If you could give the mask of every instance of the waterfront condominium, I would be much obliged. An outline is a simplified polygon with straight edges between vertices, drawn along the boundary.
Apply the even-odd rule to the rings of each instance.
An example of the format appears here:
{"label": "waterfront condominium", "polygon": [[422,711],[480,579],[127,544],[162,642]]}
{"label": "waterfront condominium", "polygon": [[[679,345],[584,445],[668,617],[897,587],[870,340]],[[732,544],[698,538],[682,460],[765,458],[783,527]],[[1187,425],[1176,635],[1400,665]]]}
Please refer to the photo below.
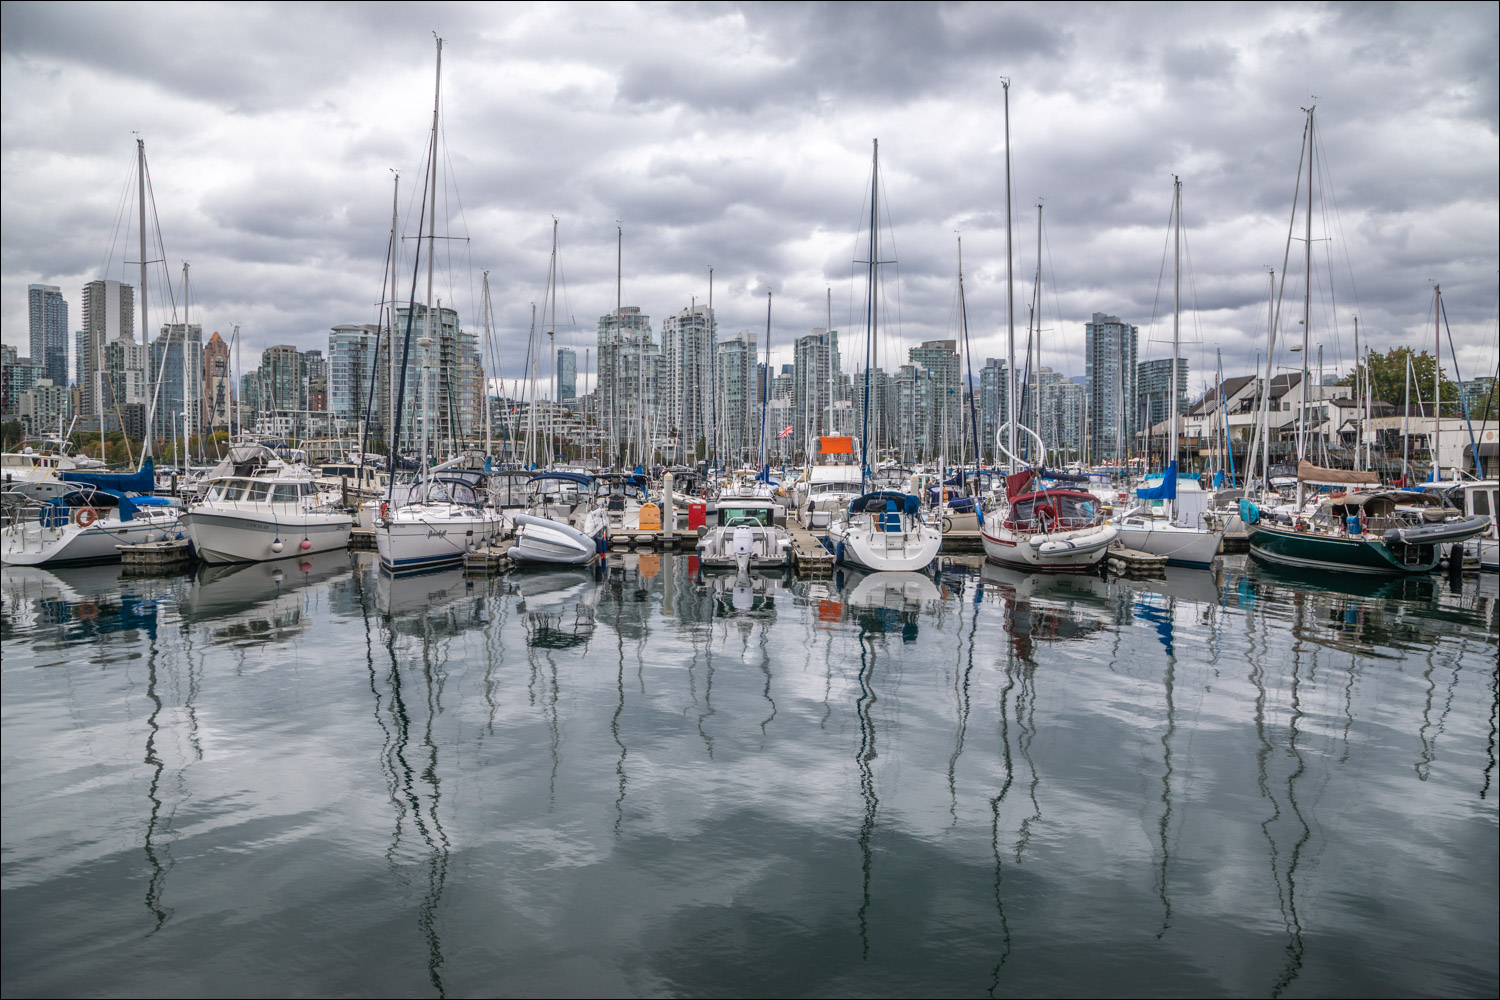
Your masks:
{"label": "waterfront condominium", "polygon": [[30,348],[32,362],[43,366],[46,378],[50,379],[54,386],[65,387],[69,386],[67,337],[68,331],[67,305],[58,286],[31,284],[28,289]]}
{"label": "waterfront condominium", "polygon": [[1091,323],[1086,324],[1086,382],[1088,387],[1089,447],[1091,460],[1095,463],[1122,461],[1129,457],[1134,427],[1135,380],[1137,371],[1138,327],[1123,323],[1119,317],[1094,312]]}
{"label": "waterfront condominium", "polygon": [[78,363],[78,381],[82,414],[91,419],[103,411],[107,426],[117,406],[125,404],[126,400],[116,400],[110,391],[111,379],[103,375],[106,345],[118,340],[133,340],[133,286],[114,280],[100,280],[89,281],[82,289],[83,324]]}

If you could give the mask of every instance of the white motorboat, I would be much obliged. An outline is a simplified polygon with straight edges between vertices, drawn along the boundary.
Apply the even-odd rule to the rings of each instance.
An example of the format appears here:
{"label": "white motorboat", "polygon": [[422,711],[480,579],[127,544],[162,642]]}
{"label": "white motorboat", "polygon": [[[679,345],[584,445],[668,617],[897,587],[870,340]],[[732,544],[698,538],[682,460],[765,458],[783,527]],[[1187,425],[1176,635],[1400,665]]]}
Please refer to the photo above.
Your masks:
{"label": "white motorboat", "polygon": [[527,485],[530,502],[524,511],[513,515],[516,530],[514,543],[507,552],[511,558],[524,563],[583,565],[590,563],[604,550],[608,519],[607,512],[596,505],[592,496],[593,477],[577,473],[553,472],[534,476]]}
{"label": "white motorboat", "polygon": [[352,516],[324,505],[317,484],[308,470],[285,466],[261,475],[228,477],[209,482],[204,499],[183,512],[181,519],[199,557],[209,563],[256,562],[346,548],[353,523]]}
{"label": "white motorboat", "polygon": [[919,571],[928,567],[938,554],[942,539],[940,530],[922,520],[917,496],[890,491],[877,491],[858,497],[829,528],[828,536],[836,561],[875,571]]}
{"label": "white motorboat", "polygon": [[0,563],[22,566],[47,566],[120,560],[118,546],[159,541],[180,535],[178,508],[165,498],[131,496],[115,491],[74,486],[73,493],[17,508],[13,521],[0,530]]}
{"label": "white motorboat", "polygon": [[701,530],[696,546],[700,566],[705,570],[734,569],[741,573],[756,569],[777,569],[789,565],[792,539],[785,525],[785,509],[776,500],[768,483],[758,488],[731,488],[724,491],[717,501],[714,524]]}
{"label": "white motorboat", "polygon": [[863,492],[861,472],[855,452],[854,438],[847,436],[823,436],[818,438],[815,454],[804,479],[795,486],[798,517],[809,528],[824,528]]}

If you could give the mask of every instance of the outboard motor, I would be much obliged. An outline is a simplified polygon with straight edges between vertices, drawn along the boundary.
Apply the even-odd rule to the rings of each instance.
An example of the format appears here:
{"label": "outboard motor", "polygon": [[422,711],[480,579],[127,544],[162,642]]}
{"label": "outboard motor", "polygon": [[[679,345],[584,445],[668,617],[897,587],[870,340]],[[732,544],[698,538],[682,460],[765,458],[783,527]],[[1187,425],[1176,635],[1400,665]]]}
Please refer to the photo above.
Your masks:
{"label": "outboard motor", "polygon": [[732,544],[738,572],[743,573],[748,570],[754,549],[754,530],[748,526],[741,525],[734,528]]}

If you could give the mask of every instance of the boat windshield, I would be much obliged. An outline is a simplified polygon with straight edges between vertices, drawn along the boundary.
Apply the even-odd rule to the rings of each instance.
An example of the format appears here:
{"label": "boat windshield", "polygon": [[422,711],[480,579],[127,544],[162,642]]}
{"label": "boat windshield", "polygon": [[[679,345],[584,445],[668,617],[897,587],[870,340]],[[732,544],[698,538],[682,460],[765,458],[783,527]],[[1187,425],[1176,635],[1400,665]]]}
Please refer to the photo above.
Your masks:
{"label": "boat windshield", "polygon": [[720,506],[717,511],[720,525],[725,526],[734,526],[745,525],[766,527],[771,525],[773,521],[773,514],[770,508],[750,506]]}
{"label": "boat windshield", "polygon": [[1097,522],[1101,510],[1097,498],[1076,494],[1040,494],[1019,499],[1012,506],[1009,521],[1013,526],[1045,530],[1070,529],[1091,526]]}

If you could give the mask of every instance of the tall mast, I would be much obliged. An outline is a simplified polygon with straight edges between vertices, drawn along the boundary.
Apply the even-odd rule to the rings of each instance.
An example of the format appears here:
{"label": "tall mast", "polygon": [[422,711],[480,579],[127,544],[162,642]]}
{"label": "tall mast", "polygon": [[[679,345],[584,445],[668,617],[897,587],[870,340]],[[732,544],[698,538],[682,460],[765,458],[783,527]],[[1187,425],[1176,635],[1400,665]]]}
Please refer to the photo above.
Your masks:
{"label": "tall mast", "polygon": [[765,357],[765,376],[762,382],[762,400],[760,426],[760,467],[762,474],[768,471],[766,425],[771,376],[771,358],[770,354],[772,291],[767,289],[767,315]]}
{"label": "tall mast", "polygon": [[[399,190],[399,171],[393,170],[393,201],[391,231],[391,292],[387,306],[387,342],[389,377],[387,381],[387,433],[389,437],[388,455],[394,456],[399,452],[399,443],[396,436],[397,422],[397,369],[395,351],[396,296],[398,292],[399,210],[398,206]],[[377,345],[377,368],[378,364],[378,349]]]}
{"label": "tall mast", "polygon": [[[1301,385],[1297,443],[1299,465],[1306,456],[1306,421],[1309,398],[1308,385],[1309,374],[1308,361],[1310,341],[1311,224],[1312,192],[1314,172],[1313,162],[1315,154],[1314,135],[1314,107],[1305,109],[1308,117],[1307,128],[1307,139],[1308,185],[1306,199],[1304,301]],[[1296,504],[1300,511],[1304,497],[1304,486],[1300,473],[1297,481]]]}
{"label": "tall mast", "polygon": [[487,461],[491,455],[492,439],[491,408],[489,398],[489,373],[491,361],[491,303],[487,270],[482,273],[482,297],[484,344],[484,358],[482,366],[481,397],[483,408],[484,440],[484,453]]}
{"label": "tall mast", "polygon": [[[1008,455],[1014,456],[1016,445],[1016,402],[1014,300],[1012,198],[1010,127],[1008,96],[1010,83],[1009,78],[1003,78],[1005,123],[1005,152],[1007,279],[1007,329],[1008,363],[1007,369],[1008,387],[1007,393]],[[1013,471],[1014,458],[1007,458],[1007,471]]]}
{"label": "tall mast", "polygon": [[553,216],[553,241],[549,278],[550,304],[550,320],[547,331],[549,347],[548,367],[550,387],[549,391],[547,467],[552,465],[556,450],[556,409],[558,394],[555,341],[556,309],[556,285],[558,246],[558,219]]}
{"label": "tall mast", "polygon": [[437,171],[437,155],[439,120],[442,38],[436,38],[437,53],[434,108],[430,153],[428,259],[424,335],[425,366],[421,460],[422,475],[425,481],[427,473],[430,424],[437,411],[432,406],[432,377],[433,319],[434,241]]}
{"label": "tall mast", "polygon": [[1034,431],[1040,431],[1042,421],[1040,364],[1042,241],[1042,221],[1043,205],[1039,202],[1037,206],[1038,212],[1037,239],[1037,261],[1034,291],[1035,361],[1032,360],[1033,338],[1028,336],[1028,366],[1033,387],[1030,397],[1030,402],[1032,413],[1031,426]]}
{"label": "tall mast", "polygon": [[864,378],[862,430],[861,437],[861,493],[866,492],[869,472],[868,441],[870,398],[870,378],[877,319],[876,303],[878,272],[878,139],[873,139],[872,168],[867,300],[867,330]]}
{"label": "tall mast", "polygon": [[[1179,416],[1177,395],[1178,379],[1178,359],[1180,338],[1181,286],[1181,184],[1180,177],[1174,176],[1174,282],[1172,359],[1167,397],[1169,412],[1169,446],[1167,474],[1175,476],[1174,466],[1179,452]],[[1175,499],[1166,499],[1164,503],[1164,515],[1170,522]]]}
{"label": "tall mast", "polygon": [[139,249],[141,320],[143,350],[146,358],[145,371],[145,385],[146,399],[142,464],[152,456],[154,394],[153,390],[152,367],[149,356],[150,337],[148,320],[147,295],[146,207],[144,139],[137,138],[138,162],[137,166],[139,201]]}
{"label": "tall mast", "polygon": [[1440,285],[1434,283],[1434,310],[1435,330],[1433,411],[1434,411],[1433,435],[1432,439],[1433,477],[1433,482],[1442,482],[1442,467],[1440,454],[1441,426],[1441,300]]}
{"label": "tall mast", "polygon": [[[189,416],[190,386],[187,336],[189,319],[189,275],[190,263],[183,261],[183,282],[184,308],[180,342],[182,378],[182,407],[183,455],[186,456],[189,450]],[[186,472],[185,458],[178,463]]]}

